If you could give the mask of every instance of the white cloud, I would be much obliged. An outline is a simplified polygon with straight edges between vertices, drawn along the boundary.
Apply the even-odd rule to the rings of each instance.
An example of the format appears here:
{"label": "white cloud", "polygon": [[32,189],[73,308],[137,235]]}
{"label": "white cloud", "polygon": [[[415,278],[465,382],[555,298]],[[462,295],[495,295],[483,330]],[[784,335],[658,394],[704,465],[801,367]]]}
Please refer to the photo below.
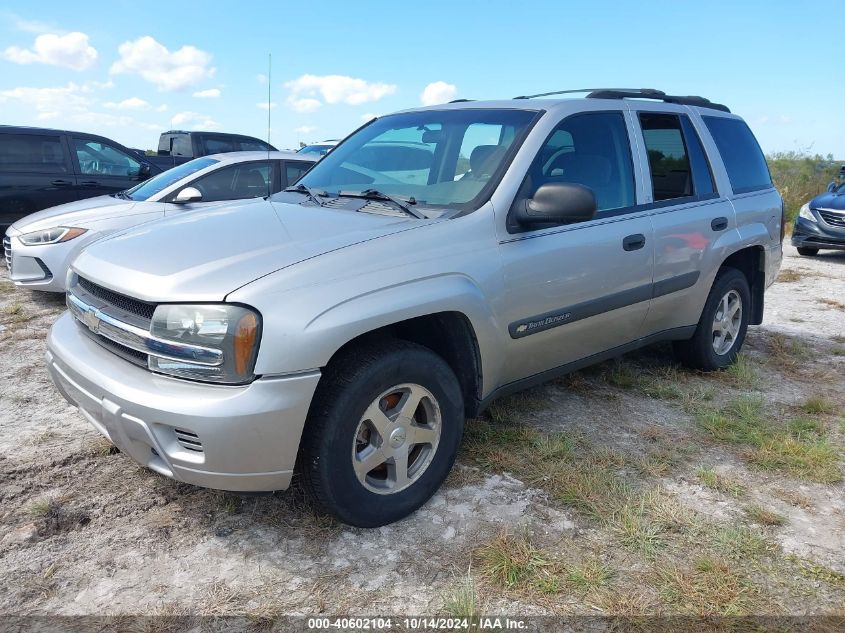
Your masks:
{"label": "white cloud", "polygon": [[1,12],[0,17],[11,22],[16,30],[36,34],[51,32],[56,33],[62,33],[64,32],[45,22],[23,18],[14,13],[8,12]]}
{"label": "white cloud", "polygon": [[19,64],[26,64],[39,63],[69,68],[77,71],[81,71],[91,67],[97,60],[98,54],[95,48],[90,45],[88,35],[80,32],[73,32],[65,35],[59,35],[52,33],[46,33],[38,36],[35,40],[32,49],[25,49],[14,46],[5,49],[3,56],[6,60]]}
{"label": "white cloud", "polygon": [[155,85],[162,91],[182,90],[214,76],[217,69],[211,66],[212,55],[189,44],[172,52],[149,35],[133,41],[124,42],[119,48],[120,59],[111,66],[110,73],[115,74],[138,74],[147,81]]}
{"label": "white cloud", "polygon": [[214,88],[210,89],[199,91],[193,93],[193,97],[198,98],[219,98],[221,95],[221,90]]}
{"label": "white cloud", "polygon": [[428,84],[420,95],[421,103],[426,106],[431,105],[436,105],[448,102],[454,99],[457,93],[457,88],[454,84],[450,84],[443,81],[437,81]]}
{"label": "white cloud", "polygon": [[172,117],[171,123],[175,126],[186,126],[196,130],[208,130],[216,128],[220,125],[209,116],[190,111],[184,111],[176,114]]}
{"label": "white cloud", "polygon": [[306,113],[314,112],[322,106],[322,102],[316,99],[310,98],[296,99],[289,97],[287,101],[288,104],[291,109],[297,112]]}
{"label": "white cloud", "polygon": [[15,101],[34,109],[37,119],[45,119],[54,118],[64,113],[85,111],[95,102],[88,94],[93,90],[87,85],[82,85],[71,82],[65,86],[45,88],[19,87],[0,91],[0,103],[7,101]]}
{"label": "white cloud", "polygon": [[131,97],[119,102],[107,102],[103,105],[108,109],[131,110],[149,109],[150,105],[149,103],[137,97]]}
{"label": "white cloud", "polygon": [[318,128],[314,126],[307,125],[303,125],[294,129],[294,132],[300,135],[306,135],[315,132]]}
{"label": "white cloud", "polygon": [[360,118],[362,122],[367,122],[375,118],[377,118],[381,116],[380,114],[372,113],[367,112],[369,113],[362,114]]}
{"label": "white cloud", "polygon": [[790,125],[793,121],[792,117],[786,115],[782,115],[774,116],[765,115],[758,118],[757,123],[761,125]]}
{"label": "white cloud", "polygon": [[323,102],[330,104],[344,103],[354,105],[377,101],[395,92],[397,85],[380,82],[368,82],[362,79],[339,75],[329,75],[321,76],[306,74],[283,85],[291,92],[287,104],[296,112],[312,112],[319,108]]}
{"label": "white cloud", "polygon": [[165,104],[163,104],[155,108],[155,111],[158,112],[164,112],[168,110],[168,106]]}
{"label": "white cloud", "polygon": [[277,103],[275,102],[270,102],[269,104],[266,102],[260,102],[256,104],[257,108],[265,110],[271,109],[275,109],[277,107]]}

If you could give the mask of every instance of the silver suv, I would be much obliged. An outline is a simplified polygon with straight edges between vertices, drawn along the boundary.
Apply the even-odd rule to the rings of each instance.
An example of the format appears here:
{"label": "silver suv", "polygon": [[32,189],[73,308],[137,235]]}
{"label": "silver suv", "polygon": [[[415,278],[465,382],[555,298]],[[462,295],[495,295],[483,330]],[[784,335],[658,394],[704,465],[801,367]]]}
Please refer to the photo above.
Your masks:
{"label": "silver suv", "polygon": [[296,184],[262,202],[232,205],[161,220],[96,243],[79,254],[68,277],[67,312],[51,329],[47,359],[55,385],[101,433],[135,461],[176,480],[229,491],[270,491],[288,488],[295,468],[320,507],[354,526],[379,526],[402,518],[421,506],[438,489],[454,463],[466,418],[478,415],[494,398],[657,341],[673,341],[680,361],[703,370],[722,369],[735,360],[749,325],[762,322],[765,288],[773,282],[782,258],[783,208],[756,140],[742,119],[701,97],[675,97],[656,91],[601,90],[580,98],[463,102],[406,111],[376,119],[342,142]]}

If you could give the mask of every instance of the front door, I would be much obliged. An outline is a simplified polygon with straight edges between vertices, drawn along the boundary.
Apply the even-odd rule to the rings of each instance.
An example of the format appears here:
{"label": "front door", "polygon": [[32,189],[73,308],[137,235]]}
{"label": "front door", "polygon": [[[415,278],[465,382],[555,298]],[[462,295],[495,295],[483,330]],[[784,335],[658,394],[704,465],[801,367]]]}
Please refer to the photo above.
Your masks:
{"label": "front door", "polygon": [[509,237],[500,240],[507,303],[497,308],[508,326],[507,338],[509,345],[505,383],[517,380],[609,350],[637,339],[648,310],[652,291],[653,233],[648,210],[638,209],[629,130],[622,111],[580,113],[561,120],[535,158],[513,205],[531,197],[544,182],[578,183],[593,189],[599,209],[594,219],[573,224],[528,230],[509,221]]}
{"label": "front door", "polygon": [[100,140],[82,137],[69,137],[71,152],[76,158],[78,166],[78,198],[83,199],[99,195],[114,193],[128,189],[137,185],[141,176],[142,165],[141,161],[127,153]]}

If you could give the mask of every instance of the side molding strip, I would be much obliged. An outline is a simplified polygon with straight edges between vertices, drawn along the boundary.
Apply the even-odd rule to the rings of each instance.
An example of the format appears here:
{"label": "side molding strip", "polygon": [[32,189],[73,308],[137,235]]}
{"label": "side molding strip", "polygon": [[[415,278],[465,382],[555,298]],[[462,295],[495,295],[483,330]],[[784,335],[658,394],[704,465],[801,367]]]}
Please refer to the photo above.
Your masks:
{"label": "side molding strip", "polygon": [[700,275],[699,271],[693,271],[650,284],[647,284],[574,305],[527,318],[510,324],[508,328],[511,338],[517,339],[617,309],[690,288],[696,283]]}

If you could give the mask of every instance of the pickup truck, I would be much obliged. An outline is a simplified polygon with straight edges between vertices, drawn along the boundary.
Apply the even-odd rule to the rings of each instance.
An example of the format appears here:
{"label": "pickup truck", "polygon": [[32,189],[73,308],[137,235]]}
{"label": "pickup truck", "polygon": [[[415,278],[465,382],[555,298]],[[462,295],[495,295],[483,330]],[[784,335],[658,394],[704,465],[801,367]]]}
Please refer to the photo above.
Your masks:
{"label": "pickup truck", "polygon": [[58,390],[126,456],[174,480],[230,491],[257,492],[287,489],[296,469],[318,507],[353,525],[374,527],[400,519],[426,503],[449,474],[461,442],[465,418],[477,416],[495,398],[658,341],[671,341],[680,362],[710,372],[734,363],[749,326],[762,323],[765,290],[775,279],[782,259],[783,205],[756,139],[744,120],[705,98],[668,95],[656,90],[593,91],[584,98],[538,98],[453,103],[405,111],[372,120],[329,152],[292,186],[274,196],[153,222],[90,245],[72,263],[67,296],[69,311],[57,320],[48,337],[47,365]]}
{"label": "pickup truck", "polygon": [[157,154],[149,155],[139,149],[134,150],[149,162],[164,170],[180,165],[194,158],[208,155],[242,151],[276,151],[276,148],[264,141],[250,136],[218,132],[170,130],[162,133],[159,139]]}

